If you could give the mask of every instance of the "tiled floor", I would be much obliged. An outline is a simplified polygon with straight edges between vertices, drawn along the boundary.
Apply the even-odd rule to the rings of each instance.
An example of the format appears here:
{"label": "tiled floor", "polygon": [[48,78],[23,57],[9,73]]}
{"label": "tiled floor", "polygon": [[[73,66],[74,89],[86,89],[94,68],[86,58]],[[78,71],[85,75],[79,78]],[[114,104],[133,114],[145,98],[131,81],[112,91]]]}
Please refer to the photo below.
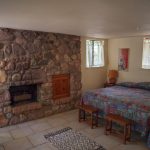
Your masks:
{"label": "tiled floor", "polygon": [[72,128],[81,132],[85,135],[93,139],[98,143],[102,145],[108,150],[134,150],[132,149],[141,150],[148,150],[144,143],[140,142],[133,143],[129,143],[126,145],[122,145],[122,140],[117,137],[113,136],[108,136],[104,135],[104,129],[103,127],[99,127],[94,129],[91,129],[87,124],[78,122],[78,117],[77,110],[71,110],[73,111],[65,112],[60,114],[37,120],[28,122],[21,124],[13,126],[2,128],[0,130],[0,150],[58,150],[54,147],[47,141],[46,140],[43,135],[52,131],[60,129],[66,127],[72,127]]}

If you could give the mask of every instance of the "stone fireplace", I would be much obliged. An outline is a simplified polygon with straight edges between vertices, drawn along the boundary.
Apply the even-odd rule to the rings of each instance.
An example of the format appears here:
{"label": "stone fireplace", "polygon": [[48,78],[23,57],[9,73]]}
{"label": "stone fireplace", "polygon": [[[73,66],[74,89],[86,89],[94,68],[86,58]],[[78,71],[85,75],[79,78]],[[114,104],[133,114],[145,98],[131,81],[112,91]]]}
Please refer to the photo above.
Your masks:
{"label": "stone fireplace", "polygon": [[32,84],[30,85],[26,85],[14,86],[10,86],[9,91],[10,95],[11,105],[14,106],[18,105],[25,104],[33,102],[37,102],[37,84]]}
{"label": "stone fireplace", "polygon": [[[81,65],[80,42],[80,37],[78,36],[69,35],[53,33],[40,32],[34,31],[18,30],[1,28],[0,31],[0,127],[14,124],[31,120],[39,118],[61,112],[75,108],[76,104],[79,102],[81,95]],[[53,91],[53,87],[52,78],[56,75],[60,75],[63,74],[69,74],[69,94],[63,97],[54,98],[52,91]],[[62,89],[65,90],[63,86]]]}

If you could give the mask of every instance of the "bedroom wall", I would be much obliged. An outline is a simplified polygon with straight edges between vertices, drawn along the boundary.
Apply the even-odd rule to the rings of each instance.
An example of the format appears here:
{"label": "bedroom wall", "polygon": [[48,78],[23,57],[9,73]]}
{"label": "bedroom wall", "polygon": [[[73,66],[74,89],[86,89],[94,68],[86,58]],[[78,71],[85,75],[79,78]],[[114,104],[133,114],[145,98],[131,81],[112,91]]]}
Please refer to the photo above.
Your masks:
{"label": "bedroom wall", "polygon": [[81,64],[82,80],[81,78],[82,82],[82,92],[83,94],[86,90],[93,89],[101,87],[103,87],[103,86],[106,81],[107,68],[108,60],[108,52],[107,50],[108,46],[107,48],[108,44],[106,39],[105,42],[104,52],[105,58],[105,65],[104,67],[96,68],[86,68],[86,39],[89,39],[89,37],[81,37]]}
{"label": "bedroom wall", "polygon": [[130,37],[128,38],[124,38],[112,39],[108,40],[108,49],[109,65],[109,69],[118,69],[118,52],[119,48],[130,48],[129,57],[129,69],[127,72],[121,71],[119,73],[119,77],[118,82],[131,81],[137,82],[146,81],[150,81],[150,70],[146,70],[141,68],[142,64],[142,53],[143,41],[143,37]]}

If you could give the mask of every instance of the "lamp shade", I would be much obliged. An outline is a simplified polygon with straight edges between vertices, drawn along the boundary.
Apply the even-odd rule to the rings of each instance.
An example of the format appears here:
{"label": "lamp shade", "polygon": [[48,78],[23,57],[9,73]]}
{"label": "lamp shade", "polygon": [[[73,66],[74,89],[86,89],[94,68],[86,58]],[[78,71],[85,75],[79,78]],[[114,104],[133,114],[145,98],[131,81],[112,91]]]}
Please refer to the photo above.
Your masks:
{"label": "lamp shade", "polygon": [[117,78],[118,76],[118,71],[116,70],[109,70],[108,77],[111,78]]}

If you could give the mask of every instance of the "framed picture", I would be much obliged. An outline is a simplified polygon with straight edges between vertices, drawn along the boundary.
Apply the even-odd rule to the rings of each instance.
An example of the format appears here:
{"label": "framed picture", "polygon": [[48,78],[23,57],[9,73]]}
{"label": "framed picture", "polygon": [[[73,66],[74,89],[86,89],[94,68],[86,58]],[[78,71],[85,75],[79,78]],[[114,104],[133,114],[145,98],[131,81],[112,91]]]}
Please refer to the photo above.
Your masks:
{"label": "framed picture", "polygon": [[119,56],[118,69],[120,71],[128,71],[129,59],[129,48],[120,48],[119,51]]}

